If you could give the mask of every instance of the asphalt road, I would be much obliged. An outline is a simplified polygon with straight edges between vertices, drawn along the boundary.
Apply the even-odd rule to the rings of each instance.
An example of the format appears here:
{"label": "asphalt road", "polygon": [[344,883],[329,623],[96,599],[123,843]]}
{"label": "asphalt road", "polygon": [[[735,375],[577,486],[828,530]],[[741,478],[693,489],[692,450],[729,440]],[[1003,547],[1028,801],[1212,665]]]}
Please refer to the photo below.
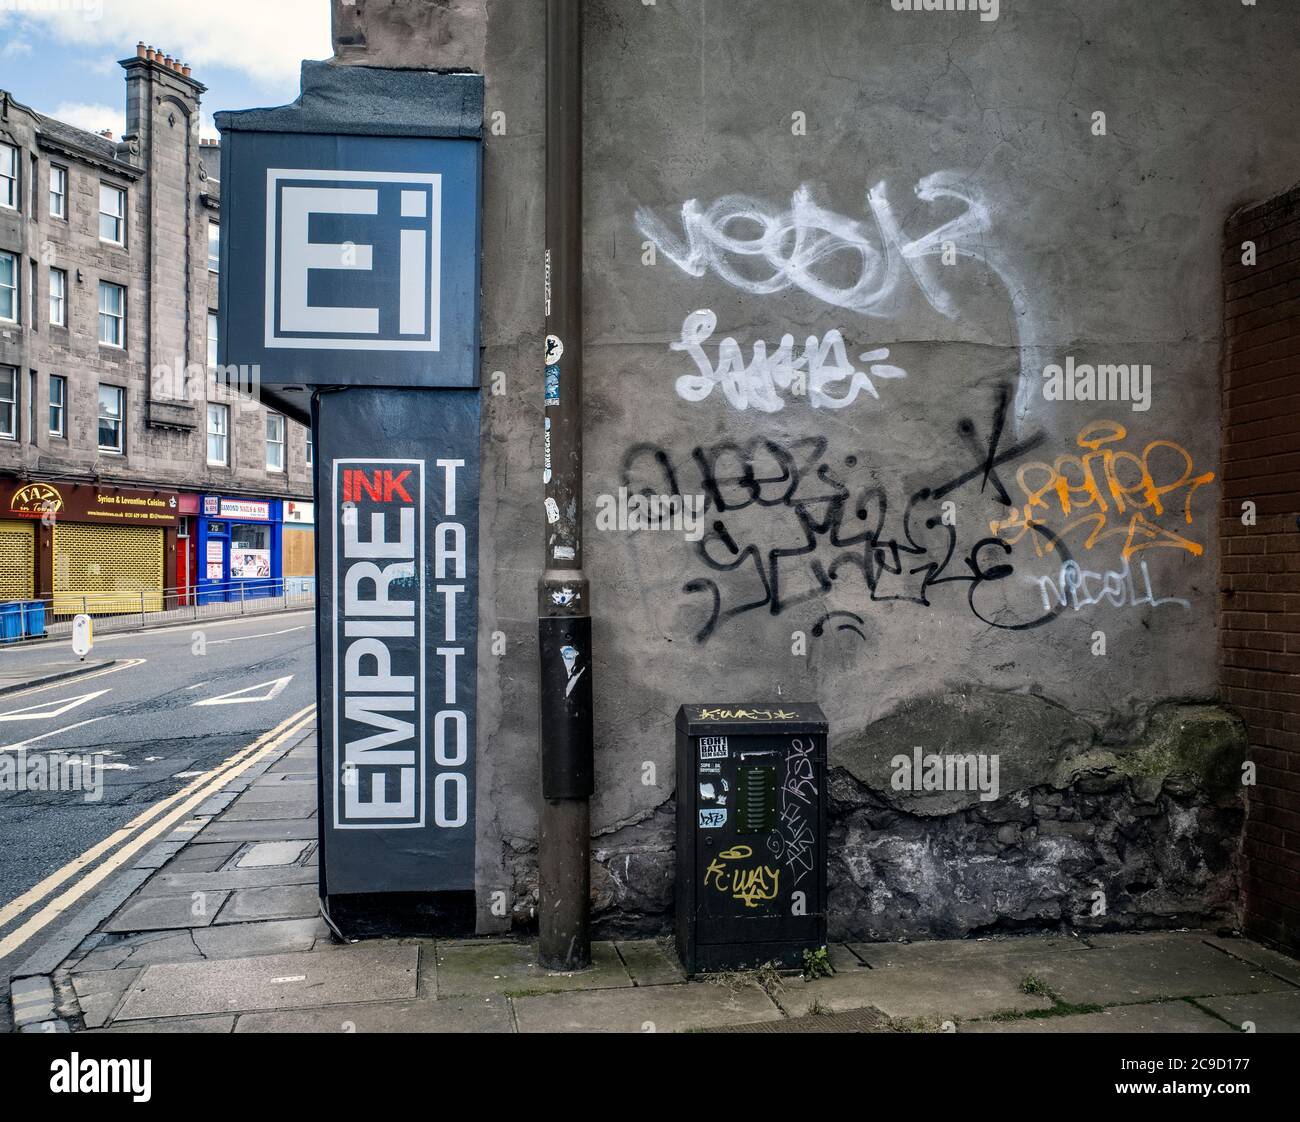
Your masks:
{"label": "asphalt road", "polygon": [[[30,758],[60,752],[101,757],[102,786],[97,799],[94,791],[0,790],[0,908],[128,822],[148,806],[175,792],[315,700],[314,623],[310,610],[196,624],[168,630],[105,636],[96,640],[92,657],[118,659],[113,667],[40,690],[0,695],[0,754]],[[10,669],[28,659],[33,665],[71,657],[66,642],[0,652],[0,667]]]}

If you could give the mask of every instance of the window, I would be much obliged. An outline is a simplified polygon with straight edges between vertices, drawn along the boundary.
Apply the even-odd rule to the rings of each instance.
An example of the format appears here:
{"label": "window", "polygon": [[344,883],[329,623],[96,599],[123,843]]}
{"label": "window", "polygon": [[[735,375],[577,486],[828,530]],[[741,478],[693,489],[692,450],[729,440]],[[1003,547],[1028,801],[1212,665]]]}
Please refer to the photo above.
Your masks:
{"label": "window", "polygon": [[16,147],[6,144],[0,144],[0,207],[17,210],[19,197],[19,153]]}
{"label": "window", "polygon": [[18,439],[18,368],[0,365],[0,438],[9,439]]}
{"label": "window", "polygon": [[207,365],[211,368],[217,367],[218,343],[218,318],[216,313],[209,311],[207,317]]}
{"label": "window", "polygon": [[18,323],[20,306],[19,301],[19,273],[17,256],[10,253],[0,252],[0,320]]}
{"label": "window", "polygon": [[312,466],[314,461],[314,448],[312,432],[309,428],[306,433],[305,458],[305,462],[308,467]]}
{"label": "window", "polygon": [[98,391],[98,446],[101,451],[124,452],[124,403],[125,391],[120,387],[100,383]]}
{"label": "window", "polygon": [[99,232],[100,240],[120,245],[124,244],[126,205],[126,194],[124,190],[100,183],[100,203]]}
{"label": "window", "polygon": [[30,325],[34,330],[37,326],[37,262],[33,259],[29,259],[29,290],[28,288],[30,315]]}
{"label": "window", "polygon": [[67,220],[67,169],[51,164],[49,171],[49,217]]}
{"label": "window", "polygon": [[27,397],[29,417],[28,422],[29,441],[33,445],[37,445],[37,372],[33,370],[28,370],[28,393]]}
{"label": "window", "polygon": [[269,526],[250,524],[231,524],[230,575],[232,579],[257,580],[271,578]]}
{"label": "window", "polygon": [[67,272],[61,269],[51,268],[49,272],[49,321],[51,326],[67,327],[66,297],[67,293]]}
{"label": "window", "polygon": [[226,466],[229,461],[229,409],[227,405],[209,403],[207,409],[207,461],[209,465]]}
{"label": "window", "polygon": [[219,248],[220,244],[219,229],[219,223],[208,221],[208,269],[212,272],[219,272]]}
{"label": "window", "polygon": [[122,286],[102,281],[99,285],[99,342],[104,345],[123,348],[125,337],[125,313],[126,309],[125,290]]}
{"label": "window", "polygon": [[49,381],[49,429],[50,435],[61,437],[66,436],[66,377],[52,374]]}
{"label": "window", "polygon": [[269,412],[266,416],[266,467],[268,471],[281,472],[285,471],[285,418],[281,415]]}

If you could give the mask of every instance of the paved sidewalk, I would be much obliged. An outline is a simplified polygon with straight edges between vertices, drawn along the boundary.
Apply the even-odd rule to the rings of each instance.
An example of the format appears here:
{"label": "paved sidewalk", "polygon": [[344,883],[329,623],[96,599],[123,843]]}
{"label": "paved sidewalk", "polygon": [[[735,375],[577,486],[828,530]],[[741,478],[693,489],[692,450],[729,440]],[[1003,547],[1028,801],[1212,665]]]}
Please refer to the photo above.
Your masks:
{"label": "paved sidewalk", "polygon": [[309,734],[223,789],[135,866],[135,889],[58,963],[31,963],[12,988],[14,1018],[20,1031],[228,1032],[451,1031],[463,1032],[644,1031],[1273,1032],[1300,1032],[1300,963],[1246,940],[1193,931],[1133,935],[1049,936],[905,944],[847,943],[829,948],[835,976],[811,981],[767,971],[685,982],[668,939],[597,942],[591,969],[575,975],[541,971],[530,942],[503,938],[374,940],[345,946],[335,943],[316,911],[315,734]]}
{"label": "paved sidewalk", "polygon": [[105,658],[80,660],[73,658],[55,659],[38,663],[0,659],[0,695],[23,691],[34,687],[84,676],[114,665],[117,659]]}

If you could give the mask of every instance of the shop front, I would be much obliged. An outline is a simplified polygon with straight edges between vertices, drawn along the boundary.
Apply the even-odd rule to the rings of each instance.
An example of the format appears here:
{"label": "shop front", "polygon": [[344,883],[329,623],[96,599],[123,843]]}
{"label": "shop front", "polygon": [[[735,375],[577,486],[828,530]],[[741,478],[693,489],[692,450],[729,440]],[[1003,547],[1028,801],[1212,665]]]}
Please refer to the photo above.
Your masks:
{"label": "shop front", "polygon": [[174,559],[179,499],[173,491],[39,481],[0,480],[0,558],[4,563],[0,599],[41,598],[50,603],[55,616],[84,612],[92,615],[163,610],[166,604],[168,559]]}
{"label": "shop front", "polygon": [[202,501],[202,511],[194,521],[195,532],[192,536],[197,568],[196,599],[199,604],[221,601],[235,601],[278,595],[283,592],[282,569],[282,500],[204,495]]}
{"label": "shop front", "polygon": [[315,590],[314,540],[315,536],[314,505],[311,501],[285,500],[283,521],[284,529],[284,547],[283,570],[286,592],[292,594],[312,594]]}

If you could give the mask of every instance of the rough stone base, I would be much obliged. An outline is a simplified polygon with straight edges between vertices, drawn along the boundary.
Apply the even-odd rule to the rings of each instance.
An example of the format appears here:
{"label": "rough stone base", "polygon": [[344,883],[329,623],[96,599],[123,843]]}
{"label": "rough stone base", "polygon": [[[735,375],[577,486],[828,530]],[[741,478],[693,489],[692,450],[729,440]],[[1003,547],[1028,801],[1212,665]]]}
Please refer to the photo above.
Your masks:
{"label": "rough stone base", "polygon": [[[970,690],[917,699],[834,746],[829,773],[829,933],[832,939],[886,940],[959,937],[997,932],[1073,929],[1092,932],[1196,926],[1239,926],[1240,847],[1244,821],[1243,766],[1248,748],[1243,724],[1231,711],[1215,705],[1163,703],[1125,727],[1100,730],[1039,696]],[[675,800],[670,800],[645,819],[593,840],[592,885],[594,931],[602,937],[667,933],[672,928]],[[982,798],[980,791],[898,789],[893,761],[918,747],[935,754],[997,754],[1000,783],[996,798]],[[536,904],[536,851],[513,847],[506,856],[516,879],[516,925],[530,927]]]}

